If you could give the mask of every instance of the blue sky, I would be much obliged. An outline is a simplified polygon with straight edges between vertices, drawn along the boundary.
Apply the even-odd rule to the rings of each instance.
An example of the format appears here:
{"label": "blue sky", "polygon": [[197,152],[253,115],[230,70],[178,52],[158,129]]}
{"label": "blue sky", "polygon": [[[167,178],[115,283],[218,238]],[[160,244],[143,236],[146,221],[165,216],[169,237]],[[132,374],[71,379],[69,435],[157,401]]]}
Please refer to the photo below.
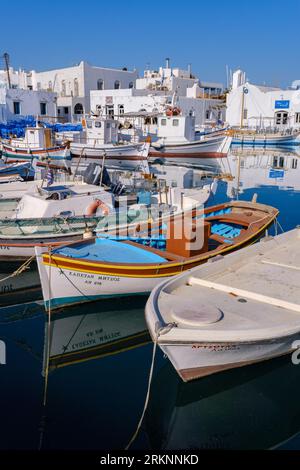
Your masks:
{"label": "blue sky", "polygon": [[10,54],[12,66],[30,69],[45,70],[57,67],[74,65],[83,59],[92,64],[104,66],[136,68],[142,73],[148,62],[151,68],[156,68],[164,62],[165,57],[170,57],[172,65],[184,68],[191,62],[193,72],[204,80],[226,81],[225,64],[233,69],[240,67],[246,70],[248,78],[254,82],[286,86],[294,79],[300,79],[299,49],[300,31],[300,0],[244,0],[182,1],[174,0],[126,0],[72,0],[44,2],[33,0],[29,2],[15,0],[10,2],[1,3],[1,54],[6,51]]}

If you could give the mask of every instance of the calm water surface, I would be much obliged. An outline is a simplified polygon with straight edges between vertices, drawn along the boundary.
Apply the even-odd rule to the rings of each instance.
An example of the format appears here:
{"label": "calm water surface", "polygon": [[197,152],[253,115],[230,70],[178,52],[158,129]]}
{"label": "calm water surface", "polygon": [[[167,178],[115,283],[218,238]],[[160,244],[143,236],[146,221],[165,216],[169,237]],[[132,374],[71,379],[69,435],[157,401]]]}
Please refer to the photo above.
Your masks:
{"label": "calm water surface", "polygon": [[[124,449],[134,431],[143,408],[152,353],[152,346],[144,321],[144,308],[146,297],[112,301],[103,301],[58,312],[52,319],[50,329],[42,307],[24,307],[21,298],[19,307],[2,313],[0,317],[0,337],[7,345],[7,365],[0,366],[1,384],[0,390],[2,427],[0,448],[5,449]],[[222,373],[187,384],[181,381],[167,359],[158,350],[148,412],[141,431],[132,448],[144,449],[261,448],[300,449],[300,403],[298,396],[300,381],[300,367],[292,365],[289,356],[257,365]],[[242,151],[234,149],[227,161],[222,162],[223,171],[235,177],[220,181],[217,192],[208,204],[212,205],[233,198],[249,200],[257,193],[259,202],[276,206],[280,211],[279,221],[285,231],[300,225],[300,158],[295,154],[282,151]],[[45,408],[43,402],[45,387],[46,351],[49,338],[50,350],[48,382]]]}

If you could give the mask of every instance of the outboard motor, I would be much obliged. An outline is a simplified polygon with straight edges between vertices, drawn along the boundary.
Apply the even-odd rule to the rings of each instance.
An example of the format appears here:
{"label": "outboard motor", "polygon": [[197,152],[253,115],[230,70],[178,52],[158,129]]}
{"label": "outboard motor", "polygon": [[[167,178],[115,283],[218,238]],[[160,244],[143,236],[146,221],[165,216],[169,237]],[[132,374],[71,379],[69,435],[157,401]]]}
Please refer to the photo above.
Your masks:
{"label": "outboard motor", "polygon": [[104,165],[103,169],[102,167],[103,166],[98,163],[90,163],[86,169],[83,176],[84,178],[84,182],[88,184],[99,185],[101,180],[101,174],[103,171],[102,180],[102,184],[109,186],[111,185],[110,177]]}

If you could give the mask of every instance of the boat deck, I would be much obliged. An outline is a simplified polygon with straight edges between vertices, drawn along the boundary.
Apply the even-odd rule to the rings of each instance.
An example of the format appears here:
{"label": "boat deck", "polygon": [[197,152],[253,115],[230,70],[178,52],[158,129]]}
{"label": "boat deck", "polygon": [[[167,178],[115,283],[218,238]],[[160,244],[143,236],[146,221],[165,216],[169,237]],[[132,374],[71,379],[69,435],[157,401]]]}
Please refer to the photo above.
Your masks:
{"label": "boat deck", "polygon": [[[294,329],[300,328],[300,244],[299,231],[295,230],[295,237],[288,237],[288,243],[281,243],[276,246],[276,239],[272,240],[272,246],[268,247],[269,242],[256,245],[233,256],[234,262],[229,259],[211,265],[208,269],[202,268],[192,271],[190,275],[183,278],[182,282],[173,283],[162,290],[158,303],[159,308],[163,315],[165,322],[176,322],[180,328],[181,339],[193,336],[193,329],[198,340],[207,338],[209,333],[210,340],[214,338],[219,341],[242,340],[254,341],[260,338],[266,339],[290,334]],[[177,336],[176,327],[167,335],[169,339]],[[263,253],[266,247],[272,248]],[[216,311],[222,314],[216,316]],[[263,248],[260,252],[259,245]]]}

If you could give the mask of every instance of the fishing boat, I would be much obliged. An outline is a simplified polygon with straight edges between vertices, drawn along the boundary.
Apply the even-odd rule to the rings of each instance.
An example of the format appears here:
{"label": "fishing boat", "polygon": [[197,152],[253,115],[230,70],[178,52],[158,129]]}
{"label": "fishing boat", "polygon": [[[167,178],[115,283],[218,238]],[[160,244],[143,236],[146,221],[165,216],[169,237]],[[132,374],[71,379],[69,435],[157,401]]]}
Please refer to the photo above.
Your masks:
{"label": "fishing boat", "polygon": [[184,216],[170,217],[168,221],[142,224],[133,231],[118,230],[105,236],[101,234],[95,238],[75,243],[44,253],[40,247],[36,247],[36,255],[41,281],[45,306],[53,308],[110,297],[143,294],[150,292],[163,279],[167,279],[201,264],[218,255],[226,254],[248,245],[262,236],[275,219],[278,213],[277,209],[254,202],[234,201],[200,210],[192,210]]}
{"label": "fishing boat", "polygon": [[214,170],[220,168],[220,159],[227,156],[231,143],[232,138],[222,131],[198,136],[195,130],[195,116],[191,115],[182,115],[179,108],[174,107],[169,109],[165,115],[158,117],[158,129],[157,134],[158,140],[152,142],[149,154],[150,162],[163,162],[161,163],[195,166],[210,170]]}
{"label": "fishing boat", "polygon": [[261,242],[213,263],[198,267],[168,282],[164,282],[153,291],[146,306],[146,320],[152,337],[168,357],[182,379],[187,381],[226,370],[251,364],[287,354],[297,348],[300,337],[300,309],[299,296],[300,274],[300,251],[299,247],[300,233],[298,228],[281,235],[264,238]]}
{"label": "fishing boat", "polygon": [[105,165],[109,168],[115,168],[128,170],[137,169],[142,169],[147,167],[148,155],[150,144],[147,142],[123,142],[119,140],[118,129],[118,121],[107,118],[95,117],[86,120],[86,136],[83,142],[79,138],[71,143],[71,151],[73,158],[73,164],[76,166],[83,163],[86,164],[101,160],[105,160]]}
{"label": "fishing boat", "polygon": [[281,147],[300,145],[299,136],[299,131],[293,130],[295,131],[288,133],[283,131],[281,132],[274,129],[273,133],[267,130],[261,129],[257,131],[250,129],[241,129],[239,130],[232,130],[228,133],[232,133],[232,144],[236,145],[247,146],[251,146],[255,147],[258,146],[262,147],[275,146],[283,146]]}
{"label": "fishing boat", "polygon": [[5,162],[33,161],[34,160],[45,160],[53,162],[63,161],[67,164],[71,159],[70,151],[67,144],[60,145],[56,145],[52,138],[51,129],[38,126],[34,127],[27,127],[25,130],[25,134],[24,138],[10,138],[12,139],[2,141],[2,157]]}
{"label": "fishing boat", "polygon": [[[91,235],[93,231],[102,232],[112,232],[117,228],[134,228],[141,223],[150,220],[166,219],[172,215],[184,214],[194,208],[201,208],[206,203],[216,186],[216,181],[203,182],[201,187],[184,189],[160,185],[160,180],[143,179],[138,186],[135,181],[135,186],[114,185],[106,190],[102,187],[91,185],[66,185],[54,186],[26,193],[17,206],[12,217],[0,220],[0,261],[16,261],[25,260],[34,255],[34,247],[39,246],[45,248],[59,246]],[[32,218],[32,207],[35,207],[35,214]]]}
{"label": "fishing boat", "polygon": [[7,164],[0,160],[0,183],[6,183],[8,177],[12,182],[12,180],[17,181],[29,181],[34,179],[35,170],[30,162],[18,162]]}

